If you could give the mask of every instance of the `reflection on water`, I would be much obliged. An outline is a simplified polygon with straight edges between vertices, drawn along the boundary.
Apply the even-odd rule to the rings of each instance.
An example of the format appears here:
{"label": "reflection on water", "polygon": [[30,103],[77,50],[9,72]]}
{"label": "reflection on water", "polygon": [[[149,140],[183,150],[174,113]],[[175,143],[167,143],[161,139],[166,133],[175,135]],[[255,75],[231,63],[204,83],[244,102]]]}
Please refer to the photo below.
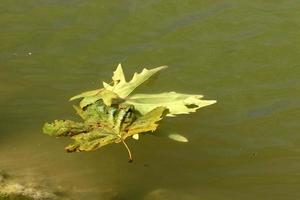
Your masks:
{"label": "reflection on water", "polygon": [[[298,176],[300,163],[299,156],[299,91],[299,25],[300,15],[298,11],[299,2],[292,0],[281,2],[255,0],[247,2],[232,0],[226,2],[208,1],[197,2],[185,1],[153,1],[149,2],[131,1],[118,2],[112,1],[27,1],[21,4],[14,0],[3,0],[0,9],[0,94],[0,169],[12,174],[19,180],[40,182],[63,193],[65,197],[76,199],[175,199],[298,199],[300,183]],[[138,141],[128,141],[136,160],[130,165],[122,145],[112,145],[95,152],[67,154],[63,149],[69,140],[56,139],[42,134],[41,129],[44,122],[56,119],[75,118],[69,98],[78,92],[99,87],[100,81],[110,79],[112,71],[118,62],[122,63],[128,75],[145,67],[153,67],[165,64],[171,67],[150,83],[154,86],[145,85],[142,89],[147,92],[173,91],[204,94],[209,99],[218,99],[218,104],[205,108],[194,114],[167,119],[156,134],[143,137]],[[190,142],[186,144],[177,143],[162,136],[169,131],[175,131],[186,136]]]}

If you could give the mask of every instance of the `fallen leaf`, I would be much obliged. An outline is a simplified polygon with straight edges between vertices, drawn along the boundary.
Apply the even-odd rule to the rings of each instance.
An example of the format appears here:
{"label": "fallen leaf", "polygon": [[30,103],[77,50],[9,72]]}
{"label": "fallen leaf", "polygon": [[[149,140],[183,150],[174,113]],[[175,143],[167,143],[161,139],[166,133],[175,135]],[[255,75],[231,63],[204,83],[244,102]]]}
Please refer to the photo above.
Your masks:
{"label": "fallen leaf", "polygon": [[184,94],[172,92],[165,92],[167,93],[151,94],[135,94],[130,96],[126,99],[125,103],[129,104],[134,105],[136,110],[138,110],[142,115],[157,107],[162,106],[168,108],[169,112],[167,116],[174,116],[180,114],[188,114],[192,112],[196,112],[196,110],[202,107],[210,105],[217,102],[214,100],[204,100],[200,99],[204,96],[200,95]]}
{"label": "fallen leaf", "polygon": [[[46,134],[58,137],[69,137],[74,140],[74,143],[66,147],[66,151],[71,152],[92,151],[109,144],[122,142],[128,151],[130,161],[132,161],[131,151],[125,141],[129,137],[138,139],[140,133],[152,132],[156,130],[159,124],[158,123],[165,115],[172,116],[180,114],[188,114],[193,112],[202,107],[216,103],[216,100],[202,100],[202,95],[185,94],[172,92],[168,92],[155,94],[131,94],[136,88],[160,71],[167,67],[163,66],[152,69],[143,69],[141,73],[134,73],[132,79],[127,83],[121,64],[119,64],[113,75],[111,84],[103,82],[103,88],[84,92],[73,97],[69,100],[81,99],[79,106],[73,106],[77,113],[83,121],[79,122],[68,120],[56,120],[52,123],[45,123],[42,131]],[[177,141],[184,142],[189,141],[184,136],[177,134],[169,134],[169,138]]]}
{"label": "fallen leaf", "polygon": [[168,67],[166,66],[162,66],[152,69],[148,70],[145,67],[141,73],[134,73],[133,78],[128,82],[126,82],[126,81],[121,64],[119,64],[113,76],[113,85],[110,85],[104,82],[103,83],[104,88],[108,90],[112,91],[122,98],[125,98],[131,93],[140,85],[146,81],[155,74],[160,71]]}
{"label": "fallen leaf", "polygon": [[188,139],[185,137],[179,134],[175,133],[173,134],[169,134],[168,137],[173,140],[175,141],[182,142],[188,142]]}
{"label": "fallen leaf", "polygon": [[96,102],[89,105],[83,109],[79,107],[75,106],[74,107],[76,111],[84,121],[82,122],[76,122],[68,120],[56,120],[52,123],[45,123],[43,130],[46,134],[58,137],[64,136],[71,137],[74,141],[74,143],[66,147],[66,151],[71,152],[92,151],[108,144],[123,142],[130,153],[130,151],[124,140],[128,137],[141,133],[155,131],[158,126],[157,122],[162,119],[163,115],[166,110],[164,107],[158,107],[149,112],[144,115],[135,112],[134,106],[130,105],[122,104],[118,108],[105,105],[100,99]]}

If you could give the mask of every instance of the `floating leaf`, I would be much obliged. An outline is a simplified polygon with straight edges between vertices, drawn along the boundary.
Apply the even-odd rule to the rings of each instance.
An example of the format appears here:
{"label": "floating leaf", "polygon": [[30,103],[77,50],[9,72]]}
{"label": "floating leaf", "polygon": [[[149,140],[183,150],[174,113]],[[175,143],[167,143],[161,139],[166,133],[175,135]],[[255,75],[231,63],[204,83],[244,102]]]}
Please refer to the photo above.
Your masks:
{"label": "floating leaf", "polygon": [[80,103],[80,107],[83,108],[87,106],[88,105],[92,104],[101,99],[102,99],[105,105],[110,106],[114,102],[112,101],[120,99],[118,95],[110,90],[103,89],[95,95],[93,96],[89,96],[84,98]]}
{"label": "floating leaf", "polygon": [[[79,122],[68,120],[56,120],[52,123],[44,123],[43,132],[47,134],[58,137],[70,137],[75,142],[65,148],[67,152],[71,152],[92,151],[109,144],[114,143],[123,143],[127,150],[131,162],[132,158],[131,152],[125,141],[128,137],[138,139],[140,133],[152,132],[156,130],[158,126],[158,122],[167,114],[169,116],[174,116],[178,114],[188,114],[195,111],[201,107],[210,105],[217,102],[214,100],[202,100],[202,95],[185,94],[170,92],[155,94],[131,94],[136,88],[158,72],[166,68],[166,65],[152,69],[145,69],[140,73],[134,73],[133,78],[127,83],[121,64],[119,64],[113,75],[111,84],[103,82],[104,88],[84,92],[71,98],[70,100],[81,99],[79,106],[73,106],[77,113],[83,121]],[[184,136],[177,134],[170,134],[168,137],[176,141],[185,142],[189,141]]]}
{"label": "floating leaf", "polygon": [[173,116],[179,114],[188,114],[192,112],[196,112],[196,110],[202,107],[210,105],[217,102],[214,100],[201,100],[202,95],[198,95],[184,94],[172,92],[166,92],[168,93],[150,94],[138,94],[132,95],[126,99],[126,103],[129,104],[134,105],[136,110],[137,110],[142,114],[144,114],[155,108],[159,106],[163,106],[168,108],[169,112],[168,116]]}
{"label": "floating leaf", "polygon": [[116,112],[113,119],[110,118],[111,114],[107,114],[105,119],[102,118],[105,116],[102,112],[95,114],[91,114],[90,116],[94,115],[92,118],[96,116],[103,116],[98,118],[99,122],[94,124],[89,122],[90,126],[93,127],[89,132],[83,132],[72,137],[76,142],[72,145],[71,145],[66,148],[68,152],[77,151],[75,152],[84,151],[89,151],[94,150],[108,144],[113,143],[118,143],[130,136],[134,135],[139,133],[152,131],[156,130],[158,124],[155,123],[162,119],[165,108],[161,107],[157,108],[143,116],[138,117],[136,116],[134,117],[132,112],[134,107],[130,106]]}
{"label": "floating leaf", "polygon": [[145,68],[141,73],[134,73],[133,77],[130,82],[126,82],[125,78],[121,64],[119,64],[115,72],[114,71],[113,81],[113,85],[110,85],[104,82],[103,85],[105,89],[115,92],[116,94],[122,98],[123,98],[127,97],[130,93],[140,85],[146,81],[155,74],[160,71],[168,67],[166,66],[162,66],[152,69],[149,70]]}
{"label": "floating leaf", "polygon": [[116,134],[112,134],[110,131],[103,128],[98,128],[86,133],[82,133],[71,137],[75,142],[65,148],[67,152],[75,152],[88,151],[92,151],[111,143],[115,143],[120,142],[120,138],[118,138]]}
{"label": "floating leaf", "polygon": [[70,98],[70,101],[81,98],[92,96],[96,95],[103,89],[96,89],[98,90],[93,90],[84,92],[78,95],[74,96]]}
{"label": "floating leaf", "polygon": [[121,64],[119,63],[116,70],[114,71],[112,79],[114,84],[114,86],[118,84],[120,82],[126,82],[125,77]]}
{"label": "floating leaf", "polygon": [[157,122],[162,119],[163,114],[167,109],[163,107],[158,107],[149,112],[144,115],[135,112],[134,106],[123,104],[118,107],[119,108],[107,106],[101,101],[97,101],[84,109],[74,106],[77,112],[85,122],[76,122],[68,120],[56,120],[52,123],[46,123],[43,128],[44,133],[58,137],[63,136],[68,136],[74,140],[74,144],[67,146],[65,151],[69,152],[92,151],[108,144],[123,142],[128,150],[130,150],[124,141],[127,137],[144,132],[155,131],[158,125]]}
{"label": "floating leaf", "polygon": [[129,126],[124,135],[126,137],[134,135],[139,133],[151,131],[151,132],[155,131],[158,125],[156,122],[160,121],[165,113],[167,112],[167,109],[164,107],[158,107],[156,108],[142,116],[138,118]]}
{"label": "floating leaf", "polygon": [[98,89],[100,90],[95,90],[84,92],[80,94],[75,96],[70,99],[71,101],[79,98],[83,98],[84,99],[80,101],[80,107],[83,108],[89,105],[94,103],[99,100],[102,99],[104,103],[108,106],[109,106],[114,102],[112,101],[117,100],[121,98],[115,93],[109,90],[103,89]]}
{"label": "floating leaf", "polygon": [[80,103],[80,107],[83,108],[88,105],[92,104],[100,99],[102,99],[106,105],[110,106],[112,103],[114,99],[118,99],[127,97],[133,90],[146,81],[152,76],[163,69],[167,68],[167,66],[163,66],[152,69],[151,70],[145,69],[140,73],[134,73],[132,80],[128,82],[126,82],[125,76],[122,67],[120,63],[117,68],[114,72],[112,79],[113,81],[113,85],[108,84],[104,82],[103,83],[104,88],[88,91],[82,93],[71,98],[70,97],[70,101],[81,98],[83,98]]}
{"label": "floating leaf", "polygon": [[180,142],[188,142],[188,139],[185,137],[179,134],[175,133],[173,134],[169,134],[168,137],[173,140]]}
{"label": "floating leaf", "polygon": [[76,122],[69,120],[56,120],[52,123],[45,123],[45,125],[43,127],[43,131],[44,133],[49,135],[58,137],[63,136],[71,136],[85,132],[90,130],[90,128],[87,124],[83,123]]}

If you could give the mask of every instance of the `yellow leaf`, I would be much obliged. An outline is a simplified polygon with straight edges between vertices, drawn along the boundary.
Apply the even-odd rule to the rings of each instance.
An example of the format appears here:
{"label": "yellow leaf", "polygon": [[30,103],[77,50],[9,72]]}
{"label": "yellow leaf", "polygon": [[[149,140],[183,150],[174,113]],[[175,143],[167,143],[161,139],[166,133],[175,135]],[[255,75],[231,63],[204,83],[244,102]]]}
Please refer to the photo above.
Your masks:
{"label": "yellow leaf", "polygon": [[168,108],[169,112],[168,116],[174,116],[178,114],[188,114],[192,112],[196,112],[196,110],[202,107],[210,105],[217,102],[214,100],[202,100],[203,95],[184,94],[173,92],[165,92],[167,93],[149,94],[135,94],[128,97],[125,102],[128,104],[134,105],[136,110],[138,110],[142,115],[157,107],[162,106]]}
{"label": "yellow leaf", "polygon": [[149,70],[145,68],[141,73],[134,73],[133,77],[130,82],[126,82],[126,81],[121,64],[119,64],[112,78],[114,83],[113,85],[110,85],[104,82],[103,83],[104,88],[111,91],[115,92],[116,94],[122,98],[123,98],[127,97],[130,93],[140,85],[146,81],[152,76],[158,72],[168,67],[166,66],[162,66],[152,69]]}

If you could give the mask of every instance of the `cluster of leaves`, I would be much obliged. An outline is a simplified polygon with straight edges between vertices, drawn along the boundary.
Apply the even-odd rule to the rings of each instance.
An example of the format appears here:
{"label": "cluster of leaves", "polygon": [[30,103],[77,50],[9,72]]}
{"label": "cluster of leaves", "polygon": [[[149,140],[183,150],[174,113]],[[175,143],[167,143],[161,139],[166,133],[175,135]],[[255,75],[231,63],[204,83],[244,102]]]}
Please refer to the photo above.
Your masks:
{"label": "cluster of leaves", "polygon": [[[135,73],[129,82],[126,81],[121,64],[119,64],[113,75],[111,84],[103,82],[103,88],[90,91],[84,92],[71,98],[70,100],[81,99],[79,105],[74,107],[78,115],[82,118],[82,122],[77,122],[69,120],[56,120],[52,123],[44,123],[43,132],[47,134],[58,137],[64,136],[69,137],[74,140],[74,143],[66,147],[66,152],[73,152],[90,151],[95,150],[105,145],[113,143],[123,143],[128,152],[130,161],[132,160],[132,156],[130,150],[124,140],[131,136],[137,140],[140,133],[152,132],[156,130],[158,126],[157,122],[161,120],[164,116],[174,116],[178,114],[188,114],[195,111],[201,107],[210,105],[216,102],[215,100],[201,100],[202,95],[194,95],[171,92],[152,94],[131,94],[136,88],[158,72],[166,68],[166,65],[152,69],[145,69],[140,73]],[[184,142],[188,140],[180,135],[171,135],[170,138],[176,140]]]}

